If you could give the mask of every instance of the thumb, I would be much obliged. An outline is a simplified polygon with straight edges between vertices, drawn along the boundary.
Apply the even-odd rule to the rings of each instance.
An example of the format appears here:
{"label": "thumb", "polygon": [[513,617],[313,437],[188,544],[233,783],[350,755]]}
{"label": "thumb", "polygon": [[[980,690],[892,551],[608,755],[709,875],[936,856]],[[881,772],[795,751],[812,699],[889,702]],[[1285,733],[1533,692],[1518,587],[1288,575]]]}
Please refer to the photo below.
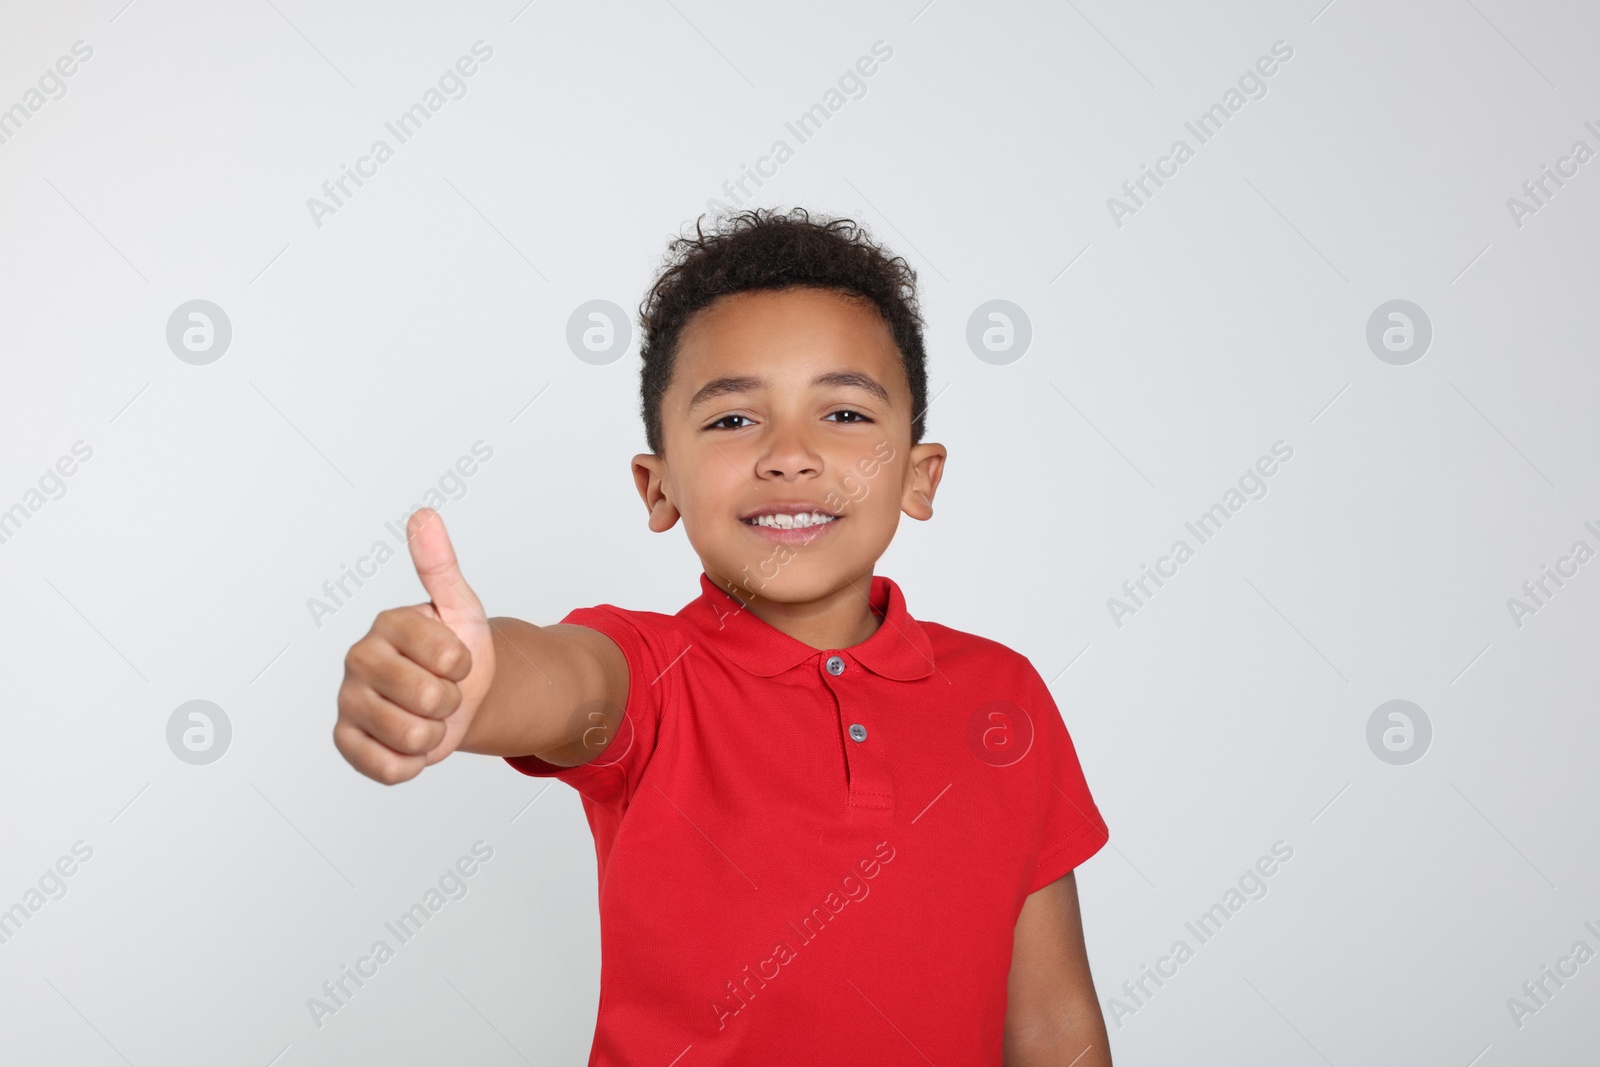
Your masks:
{"label": "thumb", "polygon": [[485,617],[480,601],[462,576],[455,553],[441,516],[432,508],[422,508],[412,514],[407,523],[407,539],[414,566],[424,588],[442,620],[481,622]]}

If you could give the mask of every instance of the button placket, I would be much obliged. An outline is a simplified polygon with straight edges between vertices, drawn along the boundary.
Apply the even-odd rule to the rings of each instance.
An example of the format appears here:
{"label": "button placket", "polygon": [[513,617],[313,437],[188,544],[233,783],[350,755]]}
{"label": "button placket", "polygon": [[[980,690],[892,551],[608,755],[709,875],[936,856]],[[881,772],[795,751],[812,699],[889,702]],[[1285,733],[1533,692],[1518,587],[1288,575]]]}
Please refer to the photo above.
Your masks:
{"label": "button placket", "polygon": [[844,749],[847,775],[848,815],[853,820],[879,821],[893,818],[893,793],[881,744],[869,728],[871,699],[864,689],[870,682],[869,676],[857,665],[853,665],[837,653],[830,653],[821,660],[824,683],[834,696],[840,725],[847,740]]}

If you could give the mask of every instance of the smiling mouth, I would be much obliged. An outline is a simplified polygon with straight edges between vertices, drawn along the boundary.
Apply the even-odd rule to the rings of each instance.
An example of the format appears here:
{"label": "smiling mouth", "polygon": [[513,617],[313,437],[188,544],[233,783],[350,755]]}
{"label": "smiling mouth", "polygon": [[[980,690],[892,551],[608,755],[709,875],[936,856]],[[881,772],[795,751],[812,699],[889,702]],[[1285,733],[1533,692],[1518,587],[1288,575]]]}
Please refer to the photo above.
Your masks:
{"label": "smiling mouth", "polygon": [[747,525],[782,530],[801,530],[824,526],[837,522],[842,517],[822,512],[800,512],[798,513],[778,513],[757,515],[740,520]]}

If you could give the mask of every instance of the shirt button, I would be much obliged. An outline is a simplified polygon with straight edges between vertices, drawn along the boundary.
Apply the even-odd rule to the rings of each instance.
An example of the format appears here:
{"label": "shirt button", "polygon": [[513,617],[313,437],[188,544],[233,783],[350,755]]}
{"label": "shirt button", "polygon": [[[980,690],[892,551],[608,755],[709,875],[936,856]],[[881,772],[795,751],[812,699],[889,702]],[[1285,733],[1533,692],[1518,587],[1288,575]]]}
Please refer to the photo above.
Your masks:
{"label": "shirt button", "polygon": [[864,725],[858,723],[850,725],[849,732],[852,739],[857,742],[863,742],[867,736],[867,730]]}
{"label": "shirt button", "polygon": [[826,659],[825,668],[831,674],[836,676],[841,675],[845,668],[845,661],[839,655],[833,655]]}

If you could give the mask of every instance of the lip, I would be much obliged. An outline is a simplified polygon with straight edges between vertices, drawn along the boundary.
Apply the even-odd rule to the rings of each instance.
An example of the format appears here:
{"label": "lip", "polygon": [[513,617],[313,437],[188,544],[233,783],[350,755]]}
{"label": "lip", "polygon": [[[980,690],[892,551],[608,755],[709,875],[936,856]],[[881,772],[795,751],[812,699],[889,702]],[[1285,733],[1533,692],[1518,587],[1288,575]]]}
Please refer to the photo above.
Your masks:
{"label": "lip", "polygon": [[806,545],[813,543],[824,537],[844,520],[839,519],[821,525],[795,529],[785,529],[740,523],[741,526],[769,543]]}
{"label": "lip", "polygon": [[[810,501],[779,501],[753,509],[740,516],[740,525],[768,543],[799,545],[811,544],[823,537],[845,519],[837,511]],[[815,512],[835,516],[834,521],[802,528],[780,528],[752,524],[747,520],[763,515],[804,513]]]}

